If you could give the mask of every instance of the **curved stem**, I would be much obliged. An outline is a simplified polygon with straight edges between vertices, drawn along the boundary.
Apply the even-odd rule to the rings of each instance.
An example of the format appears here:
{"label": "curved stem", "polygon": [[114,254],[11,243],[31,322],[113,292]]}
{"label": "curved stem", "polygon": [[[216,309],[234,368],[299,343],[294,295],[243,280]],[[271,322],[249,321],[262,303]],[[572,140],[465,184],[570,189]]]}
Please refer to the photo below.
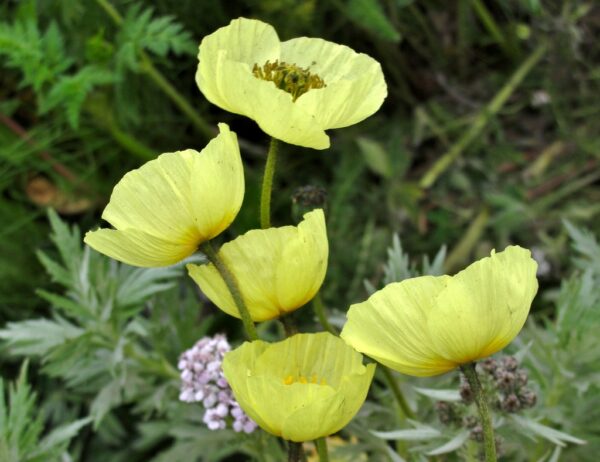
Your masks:
{"label": "curved stem", "polygon": [[408,405],[404,396],[396,380],[393,376],[389,368],[381,364],[380,363],[379,367],[387,381],[394,396],[403,413],[405,418],[415,419],[415,415]]}
{"label": "curved stem", "polygon": [[271,138],[265,168],[262,184],[260,206],[260,218],[261,228],[264,229],[271,227],[271,200],[273,179],[276,167],[278,144],[278,140],[275,138]]}
{"label": "curved stem", "polygon": [[490,413],[484,393],[475,368],[475,362],[461,366],[461,369],[467,380],[474,395],[475,401],[477,405],[484,435],[484,444],[485,462],[496,462],[497,460],[494,433]]}
{"label": "curved stem", "polygon": [[293,441],[288,441],[288,462],[299,462],[302,460],[303,450],[302,443],[292,442]]}
{"label": "curved stem", "polygon": [[243,299],[236,280],[232,273],[229,270],[225,263],[214,249],[210,241],[208,241],[200,245],[200,250],[206,255],[208,259],[216,268],[228,288],[237,307],[247,335],[251,341],[258,339],[258,335],[252,319]]}
{"label": "curved stem", "polygon": [[329,462],[329,459],[326,439],[327,438],[323,437],[316,440],[315,439],[315,444],[319,459],[320,462]]}
{"label": "curved stem", "polygon": [[[207,139],[212,138],[216,133],[209,123],[201,117],[187,100],[165,77],[154,65],[149,55],[140,48],[139,54],[143,70],[149,77],[165,94],[189,119],[203,136]],[[114,23],[120,27],[123,23],[123,18],[109,0],[96,0],[97,4],[109,15]]]}
{"label": "curved stem", "polygon": [[325,330],[335,335],[339,334],[335,328],[331,324],[327,318],[325,311],[325,309],[320,292],[317,292],[312,302],[314,311],[320,323]]}

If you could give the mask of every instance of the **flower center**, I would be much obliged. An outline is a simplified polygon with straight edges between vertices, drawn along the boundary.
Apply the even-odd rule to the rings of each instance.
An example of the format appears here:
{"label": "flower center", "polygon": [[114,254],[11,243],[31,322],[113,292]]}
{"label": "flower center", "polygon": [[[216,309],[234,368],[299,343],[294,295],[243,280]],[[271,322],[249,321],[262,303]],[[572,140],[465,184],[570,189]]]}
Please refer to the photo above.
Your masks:
{"label": "flower center", "polygon": [[326,385],[327,383],[325,378],[321,378],[320,381],[316,374],[311,374],[313,375],[307,377],[302,375],[296,376],[289,375],[282,380],[285,385],[290,385],[294,383],[309,384],[307,383],[322,385]]}
{"label": "flower center", "polygon": [[322,78],[316,74],[312,74],[308,68],[301,68],[294,64],[290,64],[276,60],[272,63],[268,60],[261,68],[258,64],[254,64],[252,71],[255,77],[264,80],[273,82],[278,88],[291,94],[294,101],[303,94],[312,89],[322,88],[326,86]]}

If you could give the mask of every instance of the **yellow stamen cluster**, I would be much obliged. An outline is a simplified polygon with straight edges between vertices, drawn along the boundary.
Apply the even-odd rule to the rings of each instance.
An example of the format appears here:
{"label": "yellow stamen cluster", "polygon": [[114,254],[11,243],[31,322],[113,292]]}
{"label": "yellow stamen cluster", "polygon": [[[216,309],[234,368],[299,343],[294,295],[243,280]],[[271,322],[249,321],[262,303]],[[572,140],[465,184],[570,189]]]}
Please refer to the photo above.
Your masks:
{"label": "yellow stamen cluster", "polygon": [[322,88],[326,86],[322,78],[316,74],[312,74],[308,68],[302,68],[294,64],[290,64],[276,60],[272,64],[269,60],[261,67],[255,63],[252,71],[255,77],[264,80],[273,82],[278,88],[291,94],[294,101],[303,94],[312,89]]}
{"label": "yellow stamen cluster", "polygon": [[290,385],[294,383],[309,384],[307,383],[322,385],[326,385],[327,383],[325,377],[319,380],[316,374],[312,374],[308,379],[307,377],[302,375],[296,376],[289,375],[282,380],[285,385]]}

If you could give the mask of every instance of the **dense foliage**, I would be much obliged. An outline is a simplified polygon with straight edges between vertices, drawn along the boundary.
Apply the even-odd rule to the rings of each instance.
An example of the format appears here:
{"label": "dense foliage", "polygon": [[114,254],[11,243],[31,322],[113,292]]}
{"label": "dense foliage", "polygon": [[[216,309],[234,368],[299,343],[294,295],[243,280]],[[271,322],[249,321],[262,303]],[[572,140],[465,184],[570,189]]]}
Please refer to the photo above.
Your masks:
{"label": "dense foliage", "polygon": [[[514,354],[538,402],[526,409],[499,408],[496,423],[505,460],[594,461],[600,448],[600,354],[596,333],[600,325],[599,122],[600,52],[595,39],[600,32],[600,6],[585,0],[539,1],[460,0],[456,2],[397,0],[183,2],[27,0],[0,4],[0,301],[2,377],[0,381],[0,460],[170,461],[255,459],[272,462],[286,457],[275,437],[209,429],[202,423],[203,406],[179,401],[178,356],[204,336],[224,332],[234,346],[243,341],[240,326],[209,303],[186,276],[182,265],[146,270],[117,263],[83,245],[81,232],[96,227],[114,185],[124,173],[163,152],[202,147],[215,135],[217,122],[227,122],[239,135],[246,176],[245,205],[224,239],[258,226],[259,183],[268,141],[253,122],[208,104],[195,84],[197,45],[202,37],[241,15],[273,23],[283,39],[306,35],[346,44],[381,61],[390,93],[379,113],[360,124],[331,132],[332,148],[324,152],[283,145],[275,181],[273,223],[299,222],[304,212],[324,203],[330,247],[329,266],[321,297],[334,327],[341,327],[347,307],[388,283],[423,274],[452,273],[491,250],[513,243],[531,248],[539,264],[540,289],[527,325],[506,354]],[[408,419],[394,404],[387,377],[379,370],[367,402],[359,414],[330,446],[338,460],[477,460],[478,443],[470,417],[476,412],[456,374],[417,380],[394,374],[415,413]],[[294,315],[303,331],[321,330],[309,306]],[[260,325],[262,338],[278,339],[283,328],[275,321]],[[488,392],[505,398],[490,378]]]}

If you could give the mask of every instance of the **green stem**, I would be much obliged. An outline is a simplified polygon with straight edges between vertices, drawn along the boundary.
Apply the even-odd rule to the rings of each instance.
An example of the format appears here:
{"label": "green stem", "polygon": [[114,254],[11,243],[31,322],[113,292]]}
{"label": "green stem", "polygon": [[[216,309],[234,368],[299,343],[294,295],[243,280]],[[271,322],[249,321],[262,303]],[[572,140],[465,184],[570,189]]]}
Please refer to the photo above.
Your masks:
{"label": "green stem", "polygon": [[154,65],[149,57],[144,51],[140,51],[143,66],[146,73],[154,82],[171,100],[189,119],[206,139],[210,139],[215,136],[216,130],[200,116],[188,102]]}
{"label": "green stem", "polygon": [[[202,118],[187,101],[153,64],[151,58],[143,50],[139,50],[139,53],[144,71],[150,78],[190,120],[202,135],[207,139],[213,138],[216,132],[209,123]],[[96,0],[97,4],[108,14],[116,25],[121,26],[123,22],[123,18],[109,0]]]}
{"label": "green stem", "polygon": [[271,227],[271,200],[273,179],[276,167],[278,144],[278,140],[275,138],[271,138],[265,168],[262,184],[260,206],[260,221],[262,229],[266,229]]}
{"label": "green stem", "polygon": [[461,366],[461,369],[467,380],[474,395],[475,401],[477,405],[484,435],[484,444],[485,462],[496,462],[497,460],[494,433],[491,418],[491,416],[485,396],[475,368],[475,362]]}
{"label": "green stem", "polygon": [[428,188],[432,186],[438,178],[470,145],[475,140],[479,137],[490,121],[502,108],[512,94],[531,70],[540,60],[544,55],[546,51],[546,45],[542,44],[526,59],[489,103],[482,109],[471,126],[448,151],[439,158],[421,179],[419,184],[421,188]]}
{"label": "green stem", "polygon": [[389,368],[385,366],[380,364],[379,368],[384,375],[395,398],[403,413],[403,417],[412,419],[416,418],[413,412],[409,407],[399,386],[392,374]]}
{"label": "green stem", "polygon": [[338,335],[337,331],[330,323],[326,316],[325,309],[320,292],[317,292],[312,302],[314,311],[320,323],[324,329],[334,335]]}
{"label": "green stem", "polygon": [[329,459],[326,439],[327,438],[323,437],[316,440],[315,441],[315,446],[319,457],[319,461],[322,462],[329,462]]}
{"label": "green stem", "polygon": [[302,443],[292,442],[293,441],[288,441],[288,462],[299,462],[302,460],[303,450]]}
{"label": "green stem", "polygon": [[210,241],[208,241],[200,245],[200,250],[206,255],[208,259],[215,267],[221,276],[227,287],[237,307],[247,335],[251,341],[259,339],[258,338],[257,332],[248,310],[243,299],[237,283],[234,276],[229,270],[225,263],[214,249]]}
{"label": "green stem", "polygon": [[509,43],[498,26],[492,15],[481,0],[471,0],[471,3],[480,20],[483,24],[494,40],[503,50],[506,55],[511,58],[515,56],[515,50],[511,47]]}

